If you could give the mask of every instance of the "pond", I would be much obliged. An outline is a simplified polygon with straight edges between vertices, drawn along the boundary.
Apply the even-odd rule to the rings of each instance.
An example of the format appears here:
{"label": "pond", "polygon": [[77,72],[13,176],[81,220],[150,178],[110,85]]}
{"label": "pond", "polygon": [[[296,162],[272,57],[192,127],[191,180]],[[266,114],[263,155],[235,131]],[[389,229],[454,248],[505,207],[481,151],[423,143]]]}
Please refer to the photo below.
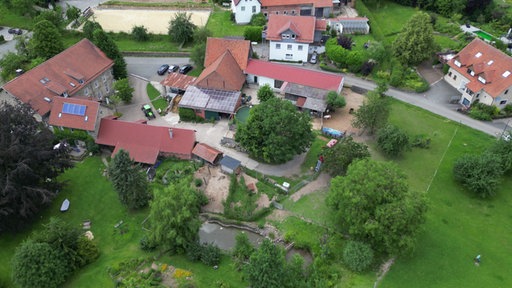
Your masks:
{"label": "pond", "polygon": [[242,123],[246,123],[247,120],[249,116],[249,112],[251,108],[248,106],[244,106],[240,108],[239,108],[237,112],[236,113],[236,119]]}
{"label": "pond", "polygon": [[[264,237],[256,233],[239,228],[231,227],[224,227],[215,223],[204,222],[199,231],[200,243],[212,243],[221,249],[227,251],[231,250],[235,246],[236,240],[236,235],[241,232],[246,233],[251,243],[256,247],[263,241]],[[298,254],[304,258],[305,265],[309,265],[313,261],[313,257],[308,251],[294,248],[292,247],[286,251],[286,259],[290,260],[293,255]]]}

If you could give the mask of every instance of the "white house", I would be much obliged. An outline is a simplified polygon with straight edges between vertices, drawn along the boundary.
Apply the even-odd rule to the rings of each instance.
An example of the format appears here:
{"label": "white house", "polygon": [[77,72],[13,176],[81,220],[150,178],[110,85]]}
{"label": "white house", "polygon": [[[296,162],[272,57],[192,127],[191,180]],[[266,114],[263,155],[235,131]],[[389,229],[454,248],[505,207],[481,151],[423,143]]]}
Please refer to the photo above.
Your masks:
{"label": "white house", "polygon": [[512,102],[512,58],[494,47],[481,40],[476,38],[456,55],[447,63],[450,67],[448,72],[444,78],[450,85],[457,89],[462,93],[460,103],[468,107],[477,100],[481,103],[488,105],[494,105],[501,109]]}
{"label": "white house", "polygon": [[261,9],[261,4],[259,0],[231,0],[231,9],[235,16],[235,22],[238,24],[245,24],[249,23],[253,15],[260,13]]}
{"label": "white house", "polygon": [[299,16],[279,15],[271,14],[268,21],[267,30],[263,33],[266,40],[269,40],[269,60],[301,61],[307,63],[308,57],[309,46],[315,42],[321,41],[321,31],[326,31],[326,20],[318,20],[313,16]]}

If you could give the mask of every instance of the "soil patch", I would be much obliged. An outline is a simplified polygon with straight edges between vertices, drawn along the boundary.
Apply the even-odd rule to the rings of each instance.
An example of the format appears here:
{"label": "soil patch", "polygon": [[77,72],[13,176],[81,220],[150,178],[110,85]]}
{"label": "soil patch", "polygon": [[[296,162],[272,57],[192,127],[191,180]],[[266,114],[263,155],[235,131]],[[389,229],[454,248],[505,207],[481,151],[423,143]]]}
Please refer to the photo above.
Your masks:
{"label": "soil patch", "polygon": [[202,179],[205,186],[204,192],[209,201],[209,203],[203,207],[204,212],[205,211],[216,213],[223,213],[224,209],[222,202],[226,200],[229,191],[230,177],[220,171],[220,168],[216,167],[210,167],[206,165],[197,170],[193,177],[197,178]]}

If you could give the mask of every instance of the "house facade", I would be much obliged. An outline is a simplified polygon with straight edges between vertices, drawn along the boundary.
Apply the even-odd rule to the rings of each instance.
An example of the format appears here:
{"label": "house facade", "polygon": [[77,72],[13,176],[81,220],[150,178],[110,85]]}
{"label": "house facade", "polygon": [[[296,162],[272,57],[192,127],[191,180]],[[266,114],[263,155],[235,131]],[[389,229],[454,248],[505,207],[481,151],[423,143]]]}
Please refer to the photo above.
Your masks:
{"label": "house facade", "polygon": [[254,14],[257,14],[261,12],[261,4],[259,0],[231,0],[231,9],[235,16],[235,22],[238,24],[248,24]]}
{"label": "house facade", "polygon": [[267,18],[271,15],[279,15],[302,16],[312,16],[318,18],[328,18],[333,10],[333,0],[260,0],[261,4],[261,11]]}
{"label": "house facade", "polygon": [[269,41],[269,60],[280,60],[298,62],[307,62],[309,53],[309,46],[316,41],[320,41],[322,32],[326,30],[326,21],[322,20],[318,20],[312,16],[298,16],[276,15],[270,15],[267,28],[264,34],[265,39]]}
{"label": "house facade", "polygon": [[23,103],[29,104],[41,119],[46,119],[49,115],[54,99],[58,97],[66,98],[70,97],[81,96],[94,101],[102,101],[105,97],[114,94],[113,61],[106,56],[100,49],[87,39],[81,41],[34,68],[8,82],[3,87],[0,98],[13,98]]}
{"label": "house facade", "polygon": [[449,84],[461,92],[460,104],[468,107],[476,101],[488,105],[494,105],[500,109],[504,108],[507,104],[512,104],[512,58],[494,47],[477,38],[469,44],[451,59],[447,63],[450,67],[444,78]]}

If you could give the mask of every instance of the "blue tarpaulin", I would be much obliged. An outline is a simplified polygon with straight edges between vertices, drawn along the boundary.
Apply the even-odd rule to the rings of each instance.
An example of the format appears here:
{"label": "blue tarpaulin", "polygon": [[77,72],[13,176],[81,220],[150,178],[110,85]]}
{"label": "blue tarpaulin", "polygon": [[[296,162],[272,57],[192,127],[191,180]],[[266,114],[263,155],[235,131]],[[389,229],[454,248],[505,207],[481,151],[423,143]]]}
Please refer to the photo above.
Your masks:
{"label": "blue tarpaulin", "polygon": [[333,138],[340,138],[344,136],[344,132],[336,130],[331,128],[325,127],[322,128],[322,133],[329,136]]}

